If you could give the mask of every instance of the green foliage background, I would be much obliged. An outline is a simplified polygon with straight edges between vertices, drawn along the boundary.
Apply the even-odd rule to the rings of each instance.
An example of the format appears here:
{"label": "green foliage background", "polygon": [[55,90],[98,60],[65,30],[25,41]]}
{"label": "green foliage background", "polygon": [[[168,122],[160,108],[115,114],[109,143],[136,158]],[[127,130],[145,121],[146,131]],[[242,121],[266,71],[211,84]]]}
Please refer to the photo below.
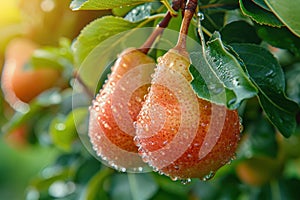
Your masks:
{"label": "green foliage background", "polygon": [[[80,106],[72,108],[72,98],[81,98],[72,96],[74,74],[79,68],[87,56],[96,46],[110,37],[119,33],[143,27],[155,27],[162,18],[167,9],[161,1],[143,0],[73,0],[72,2],[64,1],[75,12],[79,10],[108,10],[103,17],[101,13],[95,20],[85,25],[78,36],[60,35],[47,44],[48,35],[42,35],[45,41],[39,50],[34,53],[28,65],[34,68],[44,65],[61,70],[64,81],[69,84],[65,88],[52,88],[42,93],[29,104],[30,110],[25,113],[14,111],[4,99],[4,93],[0,93],[0,122],[2,139],[0,145],[0,197],[4,199],[99,199],[135,200],[152,199],[242,199],[299,199],[300,177],[300,116],[299,112],[300,94],[300,13],[300,0],[252,0],[198,0],[198,10],[204,14],[202,28],[207,43],[205,56],[200,48],[198,54],[204,56],[203,60],[192,59],[197,64],[205,67],[207,76],[214,80],[228,98],[225,102],[217,98],[212,99],[209,95],[209,87],[203,87],[203,83],[207,81],[198,71],[196,64],[189,69],[194,78],[192,85],[198,96],[227,106],[232,109],[238,108],[244,127],[242,141],[235,160],[219,170],[214,178],[206,182],[195,179],[188,185],[173,181],[154,172],[142,174],[128,174],[115,171],[105,166],[88,152],[78,136],[74,116],[84,116],[85,112]],[[238,165],[246,160],[259,157],[275,159],[283,155],[281,163],[282,170],[261,186],[253,186],[241,181],[236,170]],[[14,146],[5,139],[11,132],[24,124],[29,127],[25,146]],[[18,32],[1,34],[1,54],[0,61],[4,63],[5,46],[12,38],[25,35]],[[189,36],[201,43],[197,30],[196,17],[190,28]],[[178,31],[181,21],[180,16],[171,21],[169,28]],[[162,52],[151,52],[151,56],[158,57]],[[240,80],[238,86],[232,82],[236,79]],[[42,1],[27,1],[31,4]]]}

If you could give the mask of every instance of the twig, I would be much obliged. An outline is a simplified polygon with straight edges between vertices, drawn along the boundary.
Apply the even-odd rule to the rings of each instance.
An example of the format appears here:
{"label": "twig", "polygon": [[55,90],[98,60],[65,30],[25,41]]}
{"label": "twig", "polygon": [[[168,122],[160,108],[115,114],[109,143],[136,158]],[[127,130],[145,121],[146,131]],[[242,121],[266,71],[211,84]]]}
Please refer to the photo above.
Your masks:
{"label": "twig", "polygon": [[186,50],[186,40],[188,32],[189,26],[193,17],[194,14],[197,7],[197,0],[189,0],[186,6],[184,14],[184,17],[181,25],[180,32],[177,44],[176,45],[174,48],[174,49],[181,50]]}
{"label": "twig", "polygon": [[[153,44],[157,37],[158,38],[163,32],[165,30],[163,29],[167,27],[172,17],[174,16],[170,10],[169,10],[161,22],[160,22],[152,33],[145,42],[139,49],[142,52],[146,54],[147,54]],[[182,5],[183,0],[173,0],[172,3],[172,9],[175,9],[173,10],[178,11]]]}
{"label": "twig", "polygon": [[79,73],[77,72],[79,71],[74,71],[73,76],[83,88],[86,93],[89,97],[94,98],[94,94],[88,87],[81,78]]}

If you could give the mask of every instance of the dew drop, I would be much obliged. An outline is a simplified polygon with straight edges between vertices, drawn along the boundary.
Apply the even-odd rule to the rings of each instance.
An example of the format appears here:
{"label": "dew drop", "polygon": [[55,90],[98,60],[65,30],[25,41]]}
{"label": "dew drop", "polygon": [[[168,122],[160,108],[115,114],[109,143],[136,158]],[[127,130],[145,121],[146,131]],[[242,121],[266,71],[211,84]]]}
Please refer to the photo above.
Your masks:
{"label": "dew drop", "polygon": [[136,120],[134,123],[133,121],[133,126],[136,130],[138,125],[137,123]]}
{"label": "dew drop", "polygon": [[142,99],[140,97],[136,96],[135,99],[137,102],[142,102]]}
{"label": "dew drop", "polygon": [[203,122],[200,124],[202,127],[205,127],[207,124]]}
{"label": "dew drop", "polygon": [[230,165],[231,164],[233,160],[231,159],[225,164]]}
{"label": "dew drop", "polygon": [[268,71],[265,75],[267,77],[274,77],[275,75],[274,71],[272,69]]}
{"label": "dew drop", "polygon": [[170,179],[173,181],[177,181],[178,179],[178,177],[172,176],[170,176]]}
{"label": "dew drop", "polygon": [[214,177],[215,173],[214,171],[210,171],[210,173],[206,175],[202,178],[202,181],[207,181]]}
{"label": "dew drop", "polygon": [[122,86],[120,86],[120,88],[122,91],[126,91],[126,88]]}
{"label": "dew drop", "polygon": [[208,85],[208,87],[209,91],[216,95],[222,92],[223,90],[223,89],[222,85],[218,84],[212,84]]}
{"label": "dew drop", "polygon": [[113,112],[116,113],[117,113],[117,110],[115,106],[111,106]]}
{"label": "dew drop", "polygon": [[233,85],[235,86],[239,86],[240,84],[239,80],[240,79],[237,78],[233,79]]}
{"label": "dew drop", "polygon": [[237,99],[235,98],[233,98],[229,100],[228,103],[229,106],[234,105],[232,104],[236,103]]}
{"label": "dew drop", "polygon": [[93,107],[95,111],[99,112],[100,110],[100,108],[98,104],[95,104]]}
{"label": "dew drop", "polygon": [[241,134],[242,133],[244,129],[244,127],[240,122],[239,126],[239,130]]}
{"label": "dew drop", "polygon": [[61,131],[65,130],[66,126],[66,125],[62,123],[58,123],[55,125],[55,129],[59,131]]}
{"label": "dew drop", "polygon": [[[164,175],[165,174],[161,171],[158,171],[159,176],[160,175]],[[156,170],[158,169],[156,168],[155,168]]]}
{"label": "dew drop", "polygon": [[106,123],[102,124],[104,125],[104,128],[111,130],[111,127]]}
{"label": "dew drop", "polygon": [[122,167],[120,169],[121,172],[126,172],[126,168]]}
{"label": "dew drop", "polygon": [[115,86],[115,82],[111,81],[113,82],[110,82],[110,85],[114,87]]}
{"label": "dew drop", "polygon": [[139,136],[134,136],[133,141],[134,139],[134,143],[137,145],[140,145],[140,141],[138,137]]}
{"label": "dew drop", "polygon": [[199,143],[195,143],[194,146],[196,147],[200,146]]}
{"label": "dew drop", "polygon": [[190,183],[192,181],[190,180],[192,179],[189,178],[181,180],[181,183],[184,185],[186,185]]}
{"label": "dew drop", "polygon": [[123,77],[119,74],[117,74],[117,78],[119,78],[119,79]]}
{"label": "dew drop", "polygon": [[145,154],[141,156],[143,157],[142,158],[143,162],[148,163],[149,161],[149,159],[147,155]]}
{"label": "dew drop", "polygon": [[143,171],[143,167],[138,167],[138,171],[141,172]]}
{"label": "dew drop", "polygon": [[148,124],[146,124],[145,123],[144,128],[147,133],[149,131],[149,127]]}
{"label": "dew drop", "polygon": [[177,165],[175,165],[174,168],[175,170],[179,170],[179,166]]}

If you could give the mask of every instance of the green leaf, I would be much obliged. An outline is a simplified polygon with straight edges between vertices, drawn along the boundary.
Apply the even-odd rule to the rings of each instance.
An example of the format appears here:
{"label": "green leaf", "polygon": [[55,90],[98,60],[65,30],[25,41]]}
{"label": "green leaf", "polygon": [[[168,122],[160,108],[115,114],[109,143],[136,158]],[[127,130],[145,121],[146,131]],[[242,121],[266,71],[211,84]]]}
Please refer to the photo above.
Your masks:
{"label": "green leaf", "polygon": [[295,115],[299,108],[297,104],[291,100],[286,97],[285,92],[285,80],[283,72],[278,62],[269,51],[259,46],[252,44],[232,44],[233,49],[236,51],[245,64],[247,68],[249,74],[251,78],[256,85],[259,90],[258,97],[261,105],[270,120],[273,125],[277,127],[280,132],[286,137],[290,136],[295,130],[296,124]]}
{"label": "green leaf", "polygon": [[191,83],[194,90],[198,96],[212,101],[216,103],[225,105],[231,109],[236,109],[244,99],[250,98],[256,95],[257,91],[255,87],[248,78],[247,74],[245,73],[238,60],[226,50],[225,46],[222,43],[219,33],[215,32],[208,44],[205,56],[201,55],[192,53],[191,58],[193,65],[190,70],[194,78]]}
{"label": "green leaf", "polygon": [[[40,177],[36,178],[31,181],[30,186],[38,190],[39,191],[48,190],[49,188],[54,182],[62,180],[65,180],[69,178],[74,174],[74,170],[69,167],[65,168],[57,167],[53,167],[52,171],[56,173],[46,174],[49,176],[45,177]],[[50,171],[49,168],[48,171]]]}
{"label": "green leaf", "polygon": [[76,66],[79,67],[80,65],[83,61],[94,48],[103,41],[107,39],[112,36],[122,32],[127,31],[136,27],[140,24],[139,23],[135,23],[125,20],[124,19],[119,17],[107,16],[108,17],[103,17],[94,21],[88,25],[83,29],[75,42],[73,47]]}
{"label": "green leaf", "polygon": [[271,12],[267,11],[263,9],[259,6],[255,4],[251,1],[247,0],[239,0],[240,4],[241,12],[242,10],[243,14],[249,17],[256,22],[260,24],[262,24],[276,27],[280,27],[283,25],[281,21]]}
{"label": "green leaf", "polygon": [[73,56],[71,48],[71,42],[67,39],[62,39],[59,41],[60,45],[59,47],[45,47],[41,49],[38,49],[34,51],[30,61],[29,64],[34,68],[48,67],[55,68],[63,70],[65,69],[69,69],[73,67]]}
{"label": "green leaf", "polygon": [[289,50],[297,56],[300,57],[300,38],[291,33],[286,27],[277,28],[266,26],[257,26],[257,32],[259,36],[260,37],[271,45],[275,47],[276,47]]}
{"label": "green leaf", "polygon": [[300,14],[299,10],[300,0],[265,0],[265,2],[268,6],[273,12],[293,33],[299,37],[300,37]]}
{"label": "green leaf", "polygon": [[134,6],[125,6],[127,7],[113,8],[112,11],[113,15],[116,16],[122,17],[124,16],[130,11],[134,8],[136,7]]}
{"label": "green leaf", "polygon": [[77,120],[81,118],[83,120],[88,112],[86,108],[78,108],[74,110],[66,117],[60,115],[53,119],[50,125],[50,133],[54,144],[58,147],[66,151],[70,151],[72,146],[74,142],[77,138],[76,125],[75,126],[74,116],[75,114]]}
{"label": "green leaf", "polygon": [[220,33],[222,36],[222,40],[227,43],[252,43],[259,44],[261,41],[261,39],[257,36],[255,28],[245,21],[235,21],[228,24],[221,29]]}
{"label": "green leaf", "polygon": [[127,1],[121,0],[78,0],[73,0],[70,6],[72,10],[104,10],[128,6],[141,4],[144,3],[153,1],[155,0],[125,0]]}
{"label": "green leaf", "polygon": [[264,1],[265,0],[252,0],[254,3],[266,10],[271,11]]}

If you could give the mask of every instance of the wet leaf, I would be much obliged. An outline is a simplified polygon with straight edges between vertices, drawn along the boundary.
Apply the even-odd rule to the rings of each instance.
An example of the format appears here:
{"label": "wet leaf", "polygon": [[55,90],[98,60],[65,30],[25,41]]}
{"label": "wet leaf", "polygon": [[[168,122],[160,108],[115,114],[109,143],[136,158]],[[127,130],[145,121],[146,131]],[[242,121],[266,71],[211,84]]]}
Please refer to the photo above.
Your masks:
{"label": "wet leaf", "polygon": [[228,52],[225,47],[222,43],[219,33],[215,33],[210,41],[208,42],[208,46],[204,56],[199,53],[192,53],[191,57],[193,65],[190,70],[192,74],[194,79],[191,83],[193,88],[198,96],[212,101],[216,103],[225,105],[231,109],[236,109],[244,99],[250,98],[256,95],[257,91],[255,87],[248,78],[247,74],[244,71],[239,62],[235,57]]}
{"label": "wet leaf", "polygon": [[249,17],[256,22],[260,24],[262,24],[276,27],[280,27],[283,25],[281,21],[271,12],[265,10],[251,1],[247,0],[240,0],[240,7],[243,14]]}
{"label": "wet leaf", "polygon": [[279,0],[265,0],[265,2],[268,6],[273,12],[293,33],[299,37],[300,37],[300,14],[299,10],[300,0],[283,0],[285,1]]}
{"label": "wet leaf", "polygon": [[68,68],[72,68],[73,66],[73,57],[71,49],[71,42],[67,39],[61,39],[60,42],[60,46],[58,47],[44,47],[40,49],[35,50],[29,63],[33,68],[39,68],[43,67],[43,68],[47,67],[54,68],[62,70],[68,70]]}
{"label": "wet leaf", "polygon": [[282,134],[286,137],[290,136],[295,130],[296,124],[295,115],[299,108],[297,104],[291,100],[286,97],[285,92],[285,78],[281,67],[278,62],[269,51],[259,46],[252,44],[232,44],[233,49],[236,51],[245,64],[247,68],[249,74],[251,78],[256,85],[259,90],[258,97],[261,105],[270,120],[279,130]]}
{"label": "wet leaf", "polygon": [[257,26],[257,32],[260,38],[267,42],[271,45],[275,47],[276,47],[289,50],[297,56],[300,57],[300,38],[291,33],[286,27],[277,28],[273,27],[265,26]]}
{"label": "wet leaf", "polygon": [[104,10],[128,6],[141,4],[144,3],[154,1],[152,0],[125,0],[127,1],[121,0],[108,0],[110,1],[104,0],[73,0],[70,6],[72,10]]}
{"label": "wet leaf", "polygon": [[78,37],[73,46],[75,62],[77,67],[79,67],[84,60],[93,49],[99,44],[110,37],[119,33],[130,30],[138,26],[140,24],[131,22],[119,17],[107,16],[108,17],[103,17],[94,21],[88,25],[82,30],[80,35]]}
{"label": "wet leaf", "polygon": [[158,2],[154,2],[150,3],[147,3],[137,6],[134,8],[129,12],[128,12],[124,18],[124,19],[128,20],[132,22],[135,22],[143,20],[149,17],[150,17],[151,14],[161,6],[162,5]]}
{"label": "wet leaf", "polygon": [[261,41],[261,39],[257,36],[255,28],[245,21],[235,21],[228,24],[221,29],[220,34],[222,35],[222,39],[225,43],[229,44],[230,43],[252,43],[259,44]]}
{"label": "wet leaf", "polygon": [[271,11],[269,7],[268,7],[264,1],[265,0],[252,0],[253,2],[262,8],[266,10]]}

